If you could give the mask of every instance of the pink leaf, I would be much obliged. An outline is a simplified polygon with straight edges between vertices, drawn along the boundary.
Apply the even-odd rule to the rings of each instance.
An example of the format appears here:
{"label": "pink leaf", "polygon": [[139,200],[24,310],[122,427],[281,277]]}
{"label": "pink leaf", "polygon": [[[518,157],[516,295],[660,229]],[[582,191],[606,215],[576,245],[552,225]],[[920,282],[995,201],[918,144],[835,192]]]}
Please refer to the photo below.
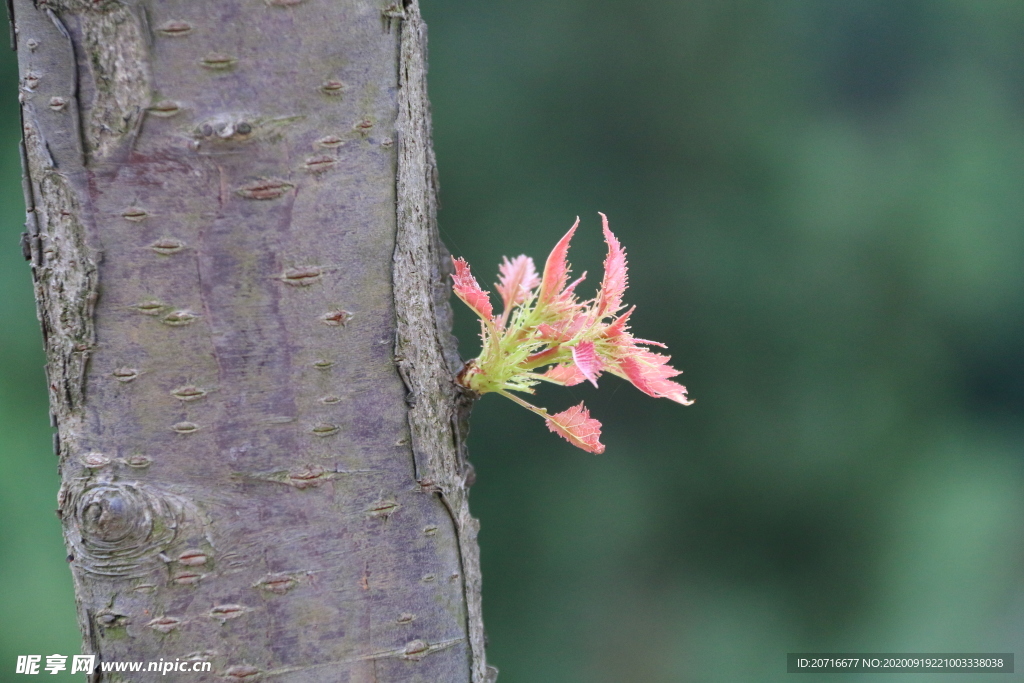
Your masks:
{"label": "pink leaf", "polygon": [[546,349],[532,354],[527,357],[526,362],[529,367],[538,367],[553,362],[559,351],[557,347],[550,347]]}
{"label": "pink leaf", "polygon": [[571,239],[579,223],[578,216],[576,222],[555,246],[547,259],[544,270],[539,297],[539,305],[550,303],[564,288],[567,280],[569,268],[567,262],[567,253]]}
{"label": "pink leaf", "polygon": [[589,341],[582,341],[575,345],[571,350],[574,363],[585,378],[597,387],[597,378],[602,369],[602,364],[596,353],[594,343]]}
{"label": "pink leaf", "polygon": [[604,274],[597,300],[597,318],[600,319],[608,315],[613,315],[622,308],[622,298],[627,285],[627,274],[626,255],[618,240],[610,230],[606,215],[600,212],[602,218],[605,240],[608,246],[608,253],[604,262]]}
{"label": "pink leaf", "polygon": [[551,416],[547,419],[548,429],[560,435],[574,445],[588,452],[599,454],[604,452],[605,446],[600,443],[601,425],[599,421],[590,417],[588,412],[583,403],[559,413]]}
{"label": "pink leaf", "polygon": [[619,360],[619,367],[628,380],[645,393],[654,397],[663,397],[680,403],[688,406],[694,402],[687,397],[685,386],[668,379],[682,373],[668,364],[670,357],[655,353],[636,347],[632,347],[629,353]]}
{"label": "pink leaf", "polygon": [[[584,313],[569,317],[565,317],[550,324],[545,323],[540,325],[536,328],[540,335],[541,339],[549,341],[565,342],[574,338],[590,321],[589,316]],[[563,312],[565,316],[571,315],[571,311]]]}
{"label": "pink leaf", "polygon": [[582,282],[586,279],[587,274],[586,270],[582,275],[570,284],[563,289],[561,293],[565,299],[574,293],[575,288]]}
{"label": "pink leaf", "polygon": [[602,329],[601,337],[614,342],[621,348],[627,348],[638,344],[658,346],[662,348],[668,348],[664,343],[632,337],[628,332],[627,320],[635,310],[635,305]]}
{"label": "pink leaf", "polygon": [[563,341],[568,339],[568,336],[563,340],[560,332],[550,325],[545,323],[540,325],[536,328],[542,339],[547,340],[556,340]]}
{"label": "pink leaf", "polygon": [[604,330],[602,336],[610,340],[615,340],[620,337],[630,338],[627,331],[628,327],[626,323],[631,315],[635,310],[636,306],[633,306],[607,326]]}
{"label": "pink leaf", "polygon": [[632,342],[636,344],[650,345],[657,346],[661,348],[667,348],[667,345],[663,343],[650,340],[647,340],[633,337]]}
{"label": "pink leaf", "polygon": [[453,282],[453,288],[458,297],[479,316],[486,320],[490,320],[493,315],[492,305],[487,293],[483,291],[471,273],[468,263],[463,258],[452,258],[456,271],[452,276]]}
{"label": "pink leaf", "polygon": [[499,267],[500,281],[495,287],[504,301],[504,310],[508,311],[511,307],[526,300],[530,291],[540,285],[540,279],[538,275],[532,258],[521,254],[510,262],[505,256]]}
{"label": "pink leaf", "polygon": [[573,386],[581,383],[587,379],[574,363],[569,365],[558,365],[549,369],[543,376],[556,383],[566,386]]}

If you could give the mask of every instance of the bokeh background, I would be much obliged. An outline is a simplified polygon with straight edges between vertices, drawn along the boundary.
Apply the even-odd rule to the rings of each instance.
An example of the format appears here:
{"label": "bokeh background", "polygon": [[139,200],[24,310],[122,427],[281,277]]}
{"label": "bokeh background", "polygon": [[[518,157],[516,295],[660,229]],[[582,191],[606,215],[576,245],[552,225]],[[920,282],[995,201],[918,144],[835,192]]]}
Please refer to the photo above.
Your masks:
{"label": "bokeh background", "polygon": [[[603,250],[596,211],[605,211],[630,256],[634,333],[667,343],[696,404],[690,408],[647,397],[611,376],[600,387],[550,388],[537,401],[558,411],[583,399],[604,425],[605,455],[585,455],[549,433],[535,415],[489,395],[475,409],[470,446],[479,477],[471,501],[482,522],[485,613],[492,661],[501,668],[501,683],[650,683],[785,681],[785,653],[795,651],[1014,652],[1024,656],[1024,154],[1024,4],[1016,0],[678,0],[651,4],[622,0],[422,1],[430,32],[430,83],[440,172],[443,238],[488,283],[502,254],[544,256],[578,213],[584,219],[571,254],[575,269],[598,281]],[[16,71],[12,54],[1,56],[0,73],[0,681],[12,680],[15,654],[79,651],[70,580],[54,509],[57,486],[29,273],[17,244],[23,216],[17,154]],[[471,315],[456,302],[464,356],[475,356],[476,328]],[[837,674],[799,679],[885,682],[898,677]]]}

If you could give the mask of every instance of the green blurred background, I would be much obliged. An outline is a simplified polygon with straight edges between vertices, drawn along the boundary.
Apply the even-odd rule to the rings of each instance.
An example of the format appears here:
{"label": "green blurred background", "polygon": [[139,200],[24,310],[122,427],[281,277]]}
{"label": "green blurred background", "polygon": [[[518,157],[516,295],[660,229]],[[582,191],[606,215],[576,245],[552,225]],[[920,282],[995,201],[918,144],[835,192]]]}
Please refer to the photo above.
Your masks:
{"label": "green blurred background", "polygon": [[[479,474],[471,505],[480,518],[489,658],[501,668],[501,683],[654,683],[785,680],[786,651],[1013,652],[1024,655],[1024,175],[1024,4],[1017,0],[681,0],[649,4],[620,0],[422,1],[430,32],[430,85],[442,187],[440,225],[452,252],[468,259],[482,282],[491,282],[500,256],[527,253],[541,260],[578,213],[584,219],[571,255],[575,269],[598,281],[603,250],[596,211],[604,211],[630,254],[634,333],[667,343],[696,404],[689,408],[647,397],[612,376],[591,387],[546,390],[537,402],[559,411],[583,398],[604,427],[605,455],[590,456],[551,436],[537,418],[498,397],[486,397],[474,411],[471,456]],[[0,66],[0,231],[0,464],[0,681],[14,680],[14,655],[78,652],[79,641],[55,505],[57,485],[29,276],[17,244],[23,216],[17,155],[16,67],[8,53]],[[456,301],[464,356],[475,355],[476,323]],[[799,679],[885,682],[897,676],[837,674]]]}

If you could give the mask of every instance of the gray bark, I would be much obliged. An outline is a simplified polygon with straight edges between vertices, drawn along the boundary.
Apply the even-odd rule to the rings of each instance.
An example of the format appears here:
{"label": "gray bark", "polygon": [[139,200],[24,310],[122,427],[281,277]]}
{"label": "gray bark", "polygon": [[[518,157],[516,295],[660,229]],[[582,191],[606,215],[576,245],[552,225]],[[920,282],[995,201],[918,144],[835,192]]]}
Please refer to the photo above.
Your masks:
{"label": "gray bark", "polygon": [[[86,651],[105,661],[189,659],[212,662],[212,674],[188,674],[189,680],[485,682],[497,674],[485,665],[476,521],[469,515],[466,486],[472,476],[462,446],[467,403],[451,380],[459,362],[450,333],[446,254],[435,233],[436,179],[425,85],[425,30],[415,0],[223,0],[217,3],[156,0],[15,0],[13,10],[20,67],[28,216],[25,246],[35,280],[62,483],[59,499]],[[133,681],[157,680],[154,673],[130,675]]]}

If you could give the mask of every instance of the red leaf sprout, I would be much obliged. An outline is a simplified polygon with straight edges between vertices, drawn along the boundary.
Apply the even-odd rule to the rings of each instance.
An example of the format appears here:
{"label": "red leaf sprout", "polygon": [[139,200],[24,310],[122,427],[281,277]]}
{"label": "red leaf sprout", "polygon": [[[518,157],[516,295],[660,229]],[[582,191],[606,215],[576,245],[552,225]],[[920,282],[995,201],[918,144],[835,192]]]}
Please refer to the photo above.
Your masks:
{"label": "red leaf sprout", "polygon": [[568,246],[579,223],[579,218],[548,255],[542,277],[538,277],[532,258],[521,255],[499,265],[499,282],[495,286],[504,304],[501,316],[494,316],[489,294],[480,287],[463,258],[455,258],[454,291],[481,319],[482,351],[477,358],[466,363],[457,381],[478,395],[495,391],[544,418],[549,428],[579,448],[592,453],[602,453],[605,447],[599,442],[601,425],[582,404],[552,415],[509,392],[535,393],[532,387],[541,381],[570,386],[589,380],[595,387],[600,373],[608,372],[627,380],[648,395],[691,405],[685,387],[671,379],[681,373],[668,364],[670,357],[645,348],[664,344],[632,337],[626,324],[635,306],[618,315],[628,280],[625,250],[609,228],[606,216],[600,213],[608,249],[601,284],[595,299],[580,302],[574,292],[582,277],[568,285],[570,268],[567,261]]}

